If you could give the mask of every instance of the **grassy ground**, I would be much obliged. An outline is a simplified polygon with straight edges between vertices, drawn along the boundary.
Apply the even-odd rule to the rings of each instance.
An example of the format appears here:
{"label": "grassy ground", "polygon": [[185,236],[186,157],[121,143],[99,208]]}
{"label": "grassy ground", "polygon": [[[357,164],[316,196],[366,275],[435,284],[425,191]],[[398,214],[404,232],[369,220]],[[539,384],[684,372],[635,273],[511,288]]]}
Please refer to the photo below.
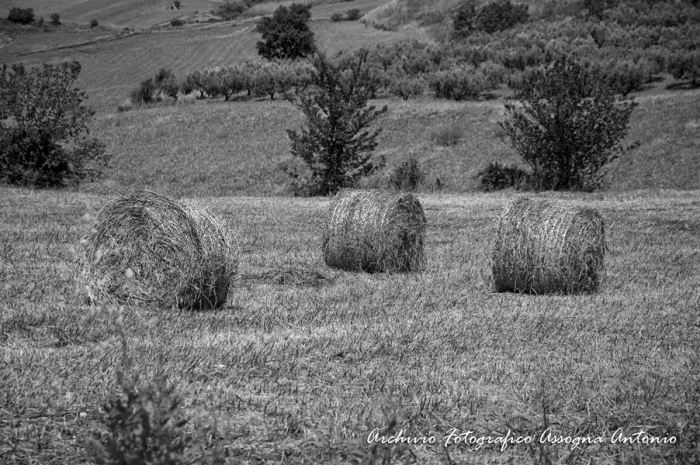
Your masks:
{"label": "grassy ground", "polygon": [[[92,133],[107,143],[113,158],[107,180],[90,188],[97,192],[108,192],[118,187],[149,186],[172,195],[281,195],[286,193],[287,178],[278,168],[279,163],[289,157],[289,143],[285,130],[295,128],[304,122],[301,113],[287,101],[242,101],[229,102],[203,101],[98,115]],[[377,101],[377,105],[388,105],[389,111],[377,124],[383,129],[376,154],[386,156],[388,165],[384,172],[367,181],[367,185],[381,185],[390,171],[409,156],[417,157],[428,176],[423,191],[435,189],[437,177],[448,192],[468,192],[478,188],[477,173],[493,160],[517,164],[519,157],[502,141],[503,134],[497,123],[503,112],[503,101],[463,102],[442,101],[426,98],[406,101],[392,99]],[[700,139],[697,127],[700,122],[700,91],[660,92],[637,96],[640,104],[633,113],[629,141],[640,140],[640,147],[627,154],[610,167],[611,189],[621,190],[653,187],[691,189],[700,185]]]}
{"label": "grassy ground", "polygon": [[[372,449],[366,438],[374,428],[386,428],[395,419],[404,436],[436,437],[436,445],[411,445],[409,451],[390,448],[390,464],[404,459],[418,463],[687,463],[697,462],[700,436],[700,294],[696,285],[700,277],[700,191],[646,191],[584,195],[546,195],[597,208],[607,222],[607,279],[599,294],[582,296],[527,296],[491,293],[488,287],[490,249],[499,207],[515,195],[420,195],[428,219],[426,271],[410,275],[365,275],[328,270],[322,263],[317,231],[327,200],[238,197],[189,199],[221,214],[236,235],[242,273],[252,274],[280,267],[317,270],[333,278],[333,282],[314,288],[248,283],[239,285],[224,310],[200,313],[125,308],[121,326],[107,313],[92,314],[76,292],[73,276],[74,249],[86,219],[109,198],[85,194],[1,188],[0,218],[2,363],[1,370],[0,463],[83,463],[90,460],[84,444],[102,436],[99,407],[119,393],[115,372],[121,365],[120,326],[126,333],[127,351],[143,383],[164,372],[181,398],[188,438],[210,450],[223,450],[227,463],[369,463]],[[533,444],[470,451],[465,444],[439,445],[452,428],[475,431],[474,436],[535,436]],[[676,444],[651,445],[611,442],[611,436],[620,427],[628,437],[642,430],[660,438],[676,437]],[[547,425],[563,437],[604,437],[604,443],[577,447],[538,441]]]}

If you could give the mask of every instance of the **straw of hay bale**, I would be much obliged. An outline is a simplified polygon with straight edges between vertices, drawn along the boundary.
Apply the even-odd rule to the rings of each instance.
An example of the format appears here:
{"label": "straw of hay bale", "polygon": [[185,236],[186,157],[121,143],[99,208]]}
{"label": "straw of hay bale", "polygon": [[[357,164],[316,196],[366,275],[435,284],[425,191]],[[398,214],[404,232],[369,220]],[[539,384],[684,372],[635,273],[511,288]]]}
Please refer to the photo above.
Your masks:
{"label": "straw of hay bale", "polygon": [[231,283],[237,272],[237,263],[233,255],[226,229],[221,221],[206,210],[183,206],[167,196],[146,190],[140,190],[118,198],[101,209],[90,231],[81,240],[81,280],[94,302],[106,301],[129,305],[155,305],[161,307],[178,307],[188,309],[199,309],[219,308],[225,304]]}
{"label": "straw of hay bale", "polygon": [[352,271],[381,272],[381,271],[400,272],[419,270],[423,266],[424,258],[423,250],[426,224],[425,214],[419,200],[409,193],[396,193],[367,190],[342,190],[333,198],[326,218],[322,242],[322,251],[326,264],[331,267]]}
{"label": "straw of hay bale", "polygon": [[508,203],[500,216],[492,258],[492,270],[495,289],[499,292],[507,291],[533,293],[533,294],[594,292],[599,288],[604,274],[605,234],[604,221],[595,209],[577,207],[550,201],[540,201],[523,198]]}

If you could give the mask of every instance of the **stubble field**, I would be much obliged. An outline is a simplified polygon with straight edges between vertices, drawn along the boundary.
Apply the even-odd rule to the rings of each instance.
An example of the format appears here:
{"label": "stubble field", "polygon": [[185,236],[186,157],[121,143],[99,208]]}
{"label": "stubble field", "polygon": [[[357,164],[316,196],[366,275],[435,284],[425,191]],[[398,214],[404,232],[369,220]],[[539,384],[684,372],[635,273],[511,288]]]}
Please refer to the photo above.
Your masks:
{"label": "stubble field", "polygon": [[[208,463],[218,453],[222,463],[630,463],[700,463],[700,130],[700,91],[667,91],[668,77],[638,94],[627,142],[640,141],[640,146],[611,165],[611,189],[591,194],[478,193],[477,173],[491,161],[520,162],[496,122],[502,118],[505,90],[476,102],[382,98],[372,103],[390,108],[377,123],[382,129],[376,154],[386,156],[388,169],[364,183],[369,187],[385,184],[388,171],[410,156],[417,156],[428,177],[418,196],[427,214],[426,270],[415,274],[357,274],[327,269],[321,257],[319,228],[330,199],[290,199],[287,179],[278,166],[290,156],[286,131],[302,124],[302,114],[287,101],[262,99],[194,100],[117,112],[131,89],[162,67],[171,67],[179,77],[193,70],[255,58],[253,23],[244,22],[143,33],[118,38],[115,31],[28,33],[1,47],[0,60],[31,64],[77,58],[84,68],[77,86],[89,92],[88,104],[98,111],[90,134],[105,142],[113,158],[104,180],[75,191],[40,191],[0,187],[0,463],[100,463],[91,452],[93,442],[106,440],[103,405],[121,394],[117,371],[138,375],[142,387],[164,374],[179,399],[190,463]],[[90,307],[76,284],[75,249],[91,217],[120,191],[144,186],[220,213],[235,236],[242,276],[223,310],[198,313],[160,309]],[[499,211],[510,199],[523,196],[563,200],[598,209],[607,224],[607,277],[599,294],[577,296],[534,296],[492,293],[490,285],[490,257]],[[374,0],[319,6],[312,26],[327,53],[400,38],[416,31],[382,32],[352,22],[332,23],[324,16],[353,7],[370,8]],[[281,269],[322,273],[329,280],[296,286],[266,283],[250,278]],[[530,444],[502,446],[456,443],[452,433],[471,431],[471,438],[532,437]],[[376,427],[383,435],[435,439],[434,444],[384,445],[366,441]],[[556,439],[604,438],[596,444],[556,444]],[[640,443],[651,436],[667,443],[658,445]],[[620,434],[639,439],[621,442]]]}
{"label": "stubble field", "polygon": [[[578,296],[533,296],[491,293],[488,280],[490,251],[499,207],[516,195],[420,195],[428,218],[426,271],[416,274],[365,275],[328,270],[322,263],[317,229],[329,200],[237,197],[187,199],[220,213],[236,236],[243,276],[281,268],[316,270],[333,279],[318,286],[290,286],[241,281],[223,310],[199,313],[127,308],[114,313],[91,310],[79,297],[73,279],[74,249],[87,220],[109,197],[67,192],[45,192],[3,188],[2,219],[2,450],[2,463],[81,463],[92,459],[83,448],[89,438],[100,438],[100,406],[119,393],[115,372],[122,367],[122,329],[129,357],[144,383],[163,372],[176,387],[191,440],[224,451],[227,463],[369,463],[372,444],[366,444],[371,430],[392,425],[406,436],[436,437],[436,445],[412,445],[409,452],[390,447],[391,463],[414,459],[418,463],[546,463],[567,460],[572,463],[689,463],[697,459],[700,370],[700,294],[696,286],[700,276],[700,197],[697,192],[643,191],[598,195],[566,195],[566,201],[599,209],[607,224],[607,280],[599,294]],[[512,435],[537,439],[530,445],[511,445],[502,453],[496,445],[471,452],[465,444],[439,445],[454,427],[477,437]],[[606,438],[603,443],[575,448],[538,441],[548,425],[560,436]],[[610,441],[620,427],[627,437],[642,431],[677,443],[653,446]]]}

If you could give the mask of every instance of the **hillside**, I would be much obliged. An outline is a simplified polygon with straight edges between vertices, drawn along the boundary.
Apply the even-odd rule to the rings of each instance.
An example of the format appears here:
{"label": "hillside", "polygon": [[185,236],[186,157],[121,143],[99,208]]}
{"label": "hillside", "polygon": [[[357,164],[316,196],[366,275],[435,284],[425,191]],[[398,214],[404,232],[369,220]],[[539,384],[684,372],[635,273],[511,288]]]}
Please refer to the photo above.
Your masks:
{"label": "hillside", "polygon": [[[208,67],[224,66],[247,60],[259,60],[254,44],[260,40],[260,34],[255,31],[255,20],[249,19],[238,21],[180,28],[172,28],[135,32],[81,29],[61,29],[42,32],[36,28],[12,26],[5,27],[3,33],[5,39],[0,50],[0,61],[11,63],[20,61],[30,66],[46,62],[54,63],[69,60],[78,60],[82,66],[82,73],[76,85],[89,93],[91,106],[99,111],[112,111],[128,96],[129,90],[137,86],[140,81],[155,74],[162,67],[169,67],[179,76]],[[311,24],[319,48],[329,54],[409,37],[410,31],[391,32],[378,30],[356,22],[332,23],[327,16],[338,10],[342,11],[352,8],[371,9],[378,1],[359,0],[340,4],[324,5],[311,9],[314,13]]]}
{"label": "hillside", "polygon": [[[106,192],[116,187],[147,186],[178,195],[287,195],[287,180],[277,167],[290,153],[285,130],[302,123],[300,112],[287,102],[262,98],[195,101],[192,96],[182,97],[177,105],[164,104],[123,113],[116,111],[140,81],[154,75],[162,67],[171,68],[178,77],[209,67],[229,65],[247,60],[259,60],[254,45],[260,38],[252,18],[237,21],[144,31],[115,31],[101,28],[91,29],[60,28],[46,32],[30,27],[5,26],[0,59],[8,63],[21,61],[29,65],[75,59],[83,65],[77,86],[88,92],[88,104],[98,112],[92,134],[106,142],[114,160],[104,182],[90,189]],[[428,177],[423,190],[441,188],[453,192],[472,191],[478,187],[477,175],[491,160],[517,164],[520,158],[501,140],[503,135],[496,122],[501,118],[504,100],[513,94],[503,83],[499,90],[484,95],[477,101],[455,101],[433,98],[431,93],[405,101],[384,93],[378,103],[388,105],[389,113],[378,123],[383,129],[377,153],[387,158],[387,170],[364,183],[368,186],[384,186],[389,172],[409,156],[417,157]],[[613,189],[662,188],[695,188],[700,185],[700,166],[698,128],[700,117],[700,93],[696,90],[667,90],[678,85],[668,74],[660,74],[632,95],[641,103],[633,114],[628,141],[639,141],[641,145],[611,166],[610,177]],[[423,32],[419,27],[402,27],[394,31],[376,29],[355,21],[331,22],[329,15],[355,8],[373,12],[379,0],[358,0],[313,6],[311,26],[320,48],[329,54],[412,38]],[[441,134],[450,133],[457,141],[448,143],[440,142]],[[261,11],[276,4],[264,4],[254,7]]]}
{"label": "hillside", "polygon": [[[174,195],[287,195],[287,179],[277,166],[289,157],[289,141],[284,130],[294,128],[303,122],[301,113],[286,101],[259,99],[250,101],[200,101],[125,112],[99,115],[93,133],[108,143],[108,150],[115,155],[106,181],[91,188],[98,192],[108,192],[117,187],[147,186]],[[515,164],[520,160],[513,150],[502,141],[502,132],[496,123],[501,117],[504,105],[498,101],[466,102],[436,101],[428,97],[405,102],[399,99],[382,99],[375,104],[388,106],[389,112],[377,123],[382,129],[376,154],[387,157],[388,169],[363,184],[380,186],[391,169],[410,156],[416,156],[429,177],[423,191],[435,190],[437,177],[447,192],[468,192],[478,188],[477,173],[493,160]],[[700,143],[700,91],[649,92],[638,96],[639,105],[633,114],[628,141],[639,141],[641,145],[613,164],[610,171],[613,190],[672,188],[685,189],[700,186],[700,158],[697,154]],[[457,135],[457,143],[447,146],[441,145],[439,136],[446,129]]]}
{"label": "hillside", "polygon": [[33,8],[36,17],[44,17],[48,22],[49,14],[58,13],[64,22],[68,22],[88,24],[91,20],[96,19],[101,25],[117,28],[129,27],[135,29],[143,29],[185,15],[193,15],[197,12],[209,12],[222,2],[214,0],[189,0],[181,1],[181,8],[177,10],[172,8],[173,2],[169,0],[155,0],[151,1],[135,0],[65,0],[58,2],[50,0],[5,0],[0,9],[0,16],[5,17],[11,8]]}

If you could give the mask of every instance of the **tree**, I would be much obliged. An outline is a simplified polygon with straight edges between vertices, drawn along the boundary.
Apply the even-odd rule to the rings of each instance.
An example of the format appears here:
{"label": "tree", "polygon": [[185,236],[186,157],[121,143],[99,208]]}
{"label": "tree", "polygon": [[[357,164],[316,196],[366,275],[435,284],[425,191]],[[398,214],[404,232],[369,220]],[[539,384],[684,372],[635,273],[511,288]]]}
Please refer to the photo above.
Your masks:
{"label": "tree", "polygon": [[532,168],[531,182],[534,188],[560,190],[565,189],[592,190],[601,186],[605,173],[601,169],[632,147],[623,147],[621,141],[627,133],[629,120],[636,102],[622,98],[616,98],[600,73],[567,57],[560,57],[547,68],[526,73],[516,95],[522,105],[506,103],[507,119],[499,123],[510,139],[511,144]]}
{"label": "tree", "polygon": [[509,0],[500,0],[486,4],[477,10],[474,0],[468,0],[459,6],[454,15],[453,22],[456,38],[463,38],[468,37],[473,32],[478,30],[490,34],[499,31],[510,29],[519,23],[526,22],[529,18],[527,5],[512,4]]}
{"label": "tree", "polygon": [[690,51],[692,52],[678,53],[670,57],[668,66],[669,72],[673,75],[675,79],[690,79],[692,87],[697,87],[700,82],[700,51]]}
{"label": "tree", "polygon": [[221,5],[213,12],[218,16],[222,17],[223,19],[228,21],[232,20],[236,18],[246,10],[246,5],[240,2],[226,2]]}
{"label": "tree", "polygon": [[276,9],[272,17],[263,17],[256,26],[256,31],[262,34],[263,41],[257,42],[256,46],[260,56],[270,60],[275,59],[293,59],[302,58],[310,55],[315,51],[314,34],[309,28],[308,23],[311,17],[309,5],[298,4],[294,3],[288,8],[282,5]]}
{"label": "tree", "polygon": [[86,93],[71,87],[82,69],[76,60],[55,65],[45,64],[41,68],[25,69],[22,64],[14,64],[11,69],[3,64],[0,77],[0,182],[16,185],[31,185],[39,187],[61,187],[78,184],[82,180],[88,178],[93,179],[100,176],[108,161],[103,143],[88,137],[88,125],[95,112],[82,105]]}
{"label": "tree", "polygon": [[510,29],[519,23],[526,22],[529,18],[527,5],[514,5],[508,0],[499,0],[499,1],[486,4],[481,9],[476,19],[476,29],[483,31],[489,34],[499,31]]}
{"label": "tree", "polygon": [[[369,131],[368,126],[387,110],[386,106],[378,110],[367,104],[374,90],[368,83],[368,75],[365,69],[367,53],[364,49],[356,59],[347,61],[343,64],[334,65],[322,54],[315,55],[313,59],[312,83],[315,89],[304,92],[295,104],[306,115],[306,127],[299,131],[288,130],[292,155],[302,160],[312,172],[304,187],[309,195],[332,195],[344,187],[353,187],[360,178],[372,174],[383,166],[371,161],[371,153],[376,147],[379,130]],[[287,171],[297,184],[300,180],[296,172]]]}
{"label": "tree", "polygon": [[60,19],[60,15],[57,13],[53,13],[50,15],[51,23],[54,26],[58,26],[61,24]]}
{"label": "tree", "polygon": [[469,36],[473,32],[474,26],[474,22],[476,18],[476,5],[474,0],[467,0],[459,5],[453,16],[453,26],[456,38],[464,38]]}
{"label": "tree", "polygon": [[159,99],[162,94],[177,100],[179,91],[179,85],[176,77],[172,70],[168,68],[161,68],[155,76],[154,82],[156,93],[156,98]]}

